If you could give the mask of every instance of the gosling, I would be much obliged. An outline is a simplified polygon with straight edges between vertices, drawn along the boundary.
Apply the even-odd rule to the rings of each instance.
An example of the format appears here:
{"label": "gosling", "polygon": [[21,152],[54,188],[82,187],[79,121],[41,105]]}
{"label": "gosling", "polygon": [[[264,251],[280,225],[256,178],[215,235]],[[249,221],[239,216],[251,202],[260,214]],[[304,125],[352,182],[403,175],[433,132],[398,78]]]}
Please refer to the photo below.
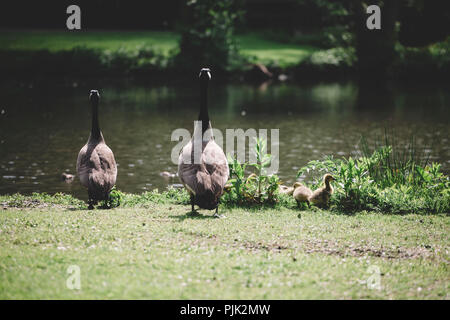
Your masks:
{"label": "gosling", "polygon": [[292,195],[294,191],[294,187],[289,187],[284,185],[280,185],[279,188],[279,192],[283,194]]}
{"label": "gosling", "polygon": [[309,198],[308,197],[309,202],[313,203],[315,205],[320,208],[327,208],[328,206],[330,197],[333,192],[333,188],[330,183],[335,180],[333,176],[330,174],[325,174],[323,178],[324,184],[324,186],[315,190]]}
{"label": "gosling", "polygon": [[293,191],[293,196],[296,201],[299,207],[301,202],[306,202],[309,208],[310,206],[309,198],[313,195],[313,192],[307,187],[301,183],[300,182],[296,182],[293,186],[294,190]]}

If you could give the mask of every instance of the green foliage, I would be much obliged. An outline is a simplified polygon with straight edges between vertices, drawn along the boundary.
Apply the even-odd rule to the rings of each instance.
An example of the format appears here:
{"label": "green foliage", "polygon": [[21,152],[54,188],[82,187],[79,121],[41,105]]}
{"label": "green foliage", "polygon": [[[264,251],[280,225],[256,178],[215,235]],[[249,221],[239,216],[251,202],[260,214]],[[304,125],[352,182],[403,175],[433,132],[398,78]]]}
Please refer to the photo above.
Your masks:
{"label": "green foliage", "polygon": [[156,50],[150,46],[137,46],[132,49],[122,47],[112,50],[108,49],[104,50],[83,47],[75,47],[69,50],[64,50],[53,52],[48,50],[28,51],[21,51],[13,50],[9,51],[1,50],[0,55],[0,71],[5,72],[24,72],[44,74],[69,74],[73,76],[88,74],[131,74],[146,73],[165,70],[172,67],[174,52],[164,53]]}
{"label": "green foliage", "polygon": [[112,208],[119,207],[123,202],[124,198],[124,194],[114,186],[110,192],[109,197],[106,201],[106,205],[108,208]]}
{"label": "green foliage", "polygon": [[400,44],[396,44],[396,56],[391,67],[390,72],[393,77],[400,78],[408,78],[412,76],[427,77],[436,78],[437,75],[447,75],[450,71],[450,36],[445,40],[429,46],[418,48],[404,46]]}
{"label": "green foliage", "polygon": [[100,57],[102,66],[110,72],[115,73],[125,72],[126,73],[133,73],[142,70],[146,70],[146,72],[155,71],[160,71],[171,67],[174,54],[175,56],[176,48],[166,53],[156,50],[154,47],[146,45],[138,45],[132,48],[121,47],[115,50],[105,50],[101,52]]}
{"label": "green foliage", "polygon": [[318,26],[324,26],[335,25],[340,24],[346,21],[350,13],[346,4],[347,1],[340,1],[318,0],[296,0],[295,2],[300,10],[305,11],[309,14],[319,18],[319,21],[316,22]]}
{"label": "green foliage", "polygon": [[170,187],[165,191],[160,193],[158,189],[155,189],[149,192],[145,192],[141,194],[124,194],[123,207],[149,207],[155,204],[183,204],[185,205],[190,203],[190,199],[188,194],[185,189],[178,188],[174,188]]}
{"label": "green foliage", "polygon": [[383,138],[376,138],[374,147],[370,148],[365,137],[361,137],[361,147],[363,155],[370,174],[380,187],[390,187],[396,185],[406,184],[420,187],[431,184],[429,177],[425,171],[430,167],[436,178],[441,166],[437,164],[430,164],[429,161],[430,154],[426,152],[427,147],[419,148],[413,135],[408,144],[398,144],[395,138],[395,134],[386,130]]}
{"label": "green foliage", "polygon": [[230,71],[236,63],[240,60],[235,40],[233,36],[235,25],[241,18],[242,14],[239,0],[216,1],[217,0],[204,0],[200,1],[192,0],[187,2],[185,9],[185,23],[181,33],[180,48],[180,52],[176,59],[178,68],[198,70],[201,67],[211,67],[213,71]]}
{"label": "green foliage", "polygon": [[[267,153],[267,142],[263,139],[256,139],[254,152],[256,157],[256,163],[245,163],[241,164],[237,159],[232,159],[229,155],[230,178],[229,182],[231,186],[230,190],[224,196],[222,201],[226,204],[233,205],[275,205],[278,201],[278,187],[280,183],[278,176],[266,174],[266,168],[270,166],[273,157]],[[245,174],[246,168],[250,168],[253,172],[246,177]]]}
{"label": "green foliage", "polygon": [[264,37],[280,44],[294,44],[303,46],[307,45],[315,48],[328,49],[340,47],[348,47],[354,45],[354,35],[350,32],[348,27],[344,26],[334,26],[330,27],[325,27],[319,30],[308,30],[306,33],[299,30],[295,31],[294,34],[284,31],[269,29],[264,31]]}
{"label": "green foliage", "polygon": [[75,198],[70,195],[59,193],[52,195],[45,193],[33,193],[30,195],[24,195],[17,193],[12,195],[0,195],[0,204],[6,208],[10,207],[23,208],[49,207],[54,206],[65,206],[79,208],[88,208],[84,201]]}
{"label": "green foliage", "polygon": [[392,146],[382,146],[377,149],[369,156],[364,156],[357,159],[350,158],[346,159],[334,159],[330,157],[323,160],[310,161],[307,165],[299,170],[298,176],[302,176],[314,171],[316,178],[313,183],[315,188],[320,184],[320,175],[327,172],[332,174],[337,180],[331,202],[339,211],[352,212],[365,210],[389,213],[409,213],[414,212],[435,213],[450,212],[450,184],[449,177],[440,173],[440,164],[422,165],[413,156],[414,152],[410,150],[410,156],[402,162],[393,156],[400,151],[393,151]]}
{"label": "green foliage", "polygon": [[[313,160],[299,170],[297,176],[312,178],[308,186],[315,190],[323,183],[322,178],[325,173],[331,173],[336,180],[333,184],[334,192],[330,200],[331,208],[340,212],[372,211],[397,214],[412,213],[450,213],[450,178],[441,172],[441,164],[429,163],[412,143],[405,150],[393,145],[377,145],[373,151],[369,151],[367,144],[363,138],[363,155],[357,158],[352,157],[339,159],[330,157],[320,160]],[[279,207],[292,208],[296,207],[292,196],[278,193],[280,181],[278,175],[267,175],[264,169],[271,165],[272,156],[266,152],[266,141],[257,139],[254,150],[256,163],[241,163],[236,159],[229,158],[230,177],[229,186],[221,200],[222,204],[231,207],[235,206],[252,207]],[[110,198],[106,203],[106,207],[151,207],[162,204],[177,204],[188,205],[191,201],[185,189],[169,188],[161,193],[157,189],[140,194],[125,194],[115,188],[111,191]],[[7,208],[17,207],[24,208],[58,207],[65,206],[81,209],[87,209],[86,203],[71,196],[60,193],[53,195],[35,193],[30,196],[16,194],[9,196],[0,196],[0,206]]]}
{"label": "green foliage", "polygon": [[331,72],[338,73],[342,73],[353,70],[356,64],[356,56],[355,51],[352,47],[346,48],[340,47],[342,48],[334,48],[326,50],[321,50],[313,53],[307,58],[299,64],[296,71],[301,73],[304,72],[310,73],[312,74],[317,73],[321,74]]}

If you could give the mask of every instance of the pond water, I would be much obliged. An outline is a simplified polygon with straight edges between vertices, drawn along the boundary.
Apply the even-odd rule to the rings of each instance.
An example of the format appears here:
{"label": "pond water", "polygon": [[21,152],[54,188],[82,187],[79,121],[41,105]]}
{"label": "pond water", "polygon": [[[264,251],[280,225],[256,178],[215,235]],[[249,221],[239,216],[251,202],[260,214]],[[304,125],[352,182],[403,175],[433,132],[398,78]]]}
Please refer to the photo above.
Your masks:
{"label": "pond water", "polygon": [[[56,85],[43,82],[4,84],[0,87],[0,194],[42,192],[65,192],[83,199],[87,199],[87,193],[77,178],[70,184],[61,181],[62,172],[75,174],[77,154],[89,137],[90,117],[88,94],[90,89],[100,89],[100,125],[107,143],[114,152],[118,166],[117,188],[125,192],[141,192],[179,183],[178,178],[167,178],[160,175],[163,170],[175,174],[178,166],[172,163],[170,155],[177,142],[171,142],[172,131],[178,128],[185,128],[192,132],[193,122],[198,114],[198,84],[161,85],[111,82],[102,83],[97,80],[80,84]],[[449,121],[450,117],[450,93],[448,86],[413,86],[382,88],[363,88],[351,82],[318,84],[270,83],[255,85],[238,83],[222,84],[212,82],[210,89],[210,115],[213,127],[224,131],[228,128],[279,129],[279,175],[285,183],[292,183],[299,168],[309,161],[328,155],[339,157],[358,154],[358,144],[362,134],[371,140],[383,137],[385,128],[393,130],[398,144],[405,145],[415,136],[417,144],[431,160],[442,163],[444,172],[450,172]]]}

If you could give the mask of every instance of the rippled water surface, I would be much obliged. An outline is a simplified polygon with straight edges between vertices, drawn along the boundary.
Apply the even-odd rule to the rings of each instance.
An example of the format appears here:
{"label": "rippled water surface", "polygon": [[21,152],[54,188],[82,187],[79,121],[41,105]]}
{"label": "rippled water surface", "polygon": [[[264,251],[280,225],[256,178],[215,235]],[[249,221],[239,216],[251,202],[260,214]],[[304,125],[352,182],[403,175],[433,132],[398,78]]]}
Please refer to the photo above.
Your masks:
{"label": "rippled water surface", "polygon": [[[62,181],[62,172],[75,173],[77,153],[87,140],[90,128],[89,89],[96,88],[101,92],[100,125],[107,143],[114,152],[119,167],[117,184],[119,189],[126,192],[140,192],[179,183],[177,178],[167,178],[160,175],[161,171],[176,172],[178,165],[171,163],[171,150],[178,142],[171,142],[171,132],[178,128],[185,128],[192,132],[193,122],[198,113],[198,88],[196,84],[186,85],[106,84],[95,81],[86,84],[54,85],[42,83],[25,83],[3,85],[0,89],[0,193],[65,192],[84,199],[88,196],[77,179],[69,184]],[[213,82],[210,88],[210,115],[213,127],[222,130],[229,128],[279,129],[279,174],[286,183],[294,181],[297,170],[309,161],[328,155],[339,157],[357,153],[359,140],[362,134],[371,139],[383,136],[385,127],[394,130],[398,145],[407,144],[414,134],[418,145],[432,160],[441,162],[446,173],[450,172],[449,123],[450,92],[448,87],[423,86],[384,88],[362,88],[353,83],[303,84],[218,84]]]}

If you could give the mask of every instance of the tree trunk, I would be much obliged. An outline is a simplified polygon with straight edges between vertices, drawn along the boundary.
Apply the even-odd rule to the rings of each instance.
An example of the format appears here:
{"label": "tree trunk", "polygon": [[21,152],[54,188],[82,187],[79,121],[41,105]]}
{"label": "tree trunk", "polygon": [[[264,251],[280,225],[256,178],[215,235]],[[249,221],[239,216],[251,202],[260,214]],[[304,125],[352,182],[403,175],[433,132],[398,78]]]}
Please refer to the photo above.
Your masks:
{"label": "tree trunk", "polygon": [[[386,0],[384,1],[372,1],[368,3],[357,1],[352,1],[352,10],[354,15],[356,42],[356,52],[358,60],[358,71],[362,79],[378,79],[383,78],[387,75],[388,69],[392,62],[395,56],[394,46],[397,39],[396,24],[399,6],[399,0]],[[375,4],[379,6],[381,10],[381,29],[369,30],[366,25],[366,21],[370,15],[366,13],[367,5]]]}

